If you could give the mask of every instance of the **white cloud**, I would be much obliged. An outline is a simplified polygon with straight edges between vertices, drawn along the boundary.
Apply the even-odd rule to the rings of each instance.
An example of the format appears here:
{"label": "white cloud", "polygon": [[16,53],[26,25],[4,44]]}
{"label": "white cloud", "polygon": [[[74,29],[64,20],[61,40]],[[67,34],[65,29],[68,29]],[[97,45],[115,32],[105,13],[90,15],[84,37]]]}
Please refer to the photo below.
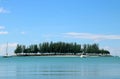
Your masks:
{"label": "white cloud", "polygon": [[6,28],[4,26],[0,26],[0,35],[3,35],[8,34],[8,31],[3,30]]}
{"label": "white cloud", "polygon": [[5,29],[5,27],[4,26],[0,26],[0,30]]}
{"label": "white cloud", "polygon": [[[8,53],[9,55],[13,55],[14,53],[14,49],[16,48],[17,44],[18,43],[8,43]],[[0,47],[0,55],[5,55],[7,46],[7,44],[1,44]]]}
{"label": "white cloud", "polygon": [[102,48],[110,51],[111,55],[116,56],[120,56],[120,48],[118,47],[113,47],[106,46],[102,47]]}
{"label": "white cloud", "polygon": [[8,47],[16,47],[17,45],[17,43],[8,43]]}
{"label": "white cloud", "polygon": [[0,13],[8,13],[11,12],[2,7],[0,7]]}
{"label": "white cloud", "polygon": [[0,35],[4,35],[9,33],[6,31],[0,31]]}
{"label": "white cloud", "polygon": [[23,32],[20,33],[23,34],[23,35],[27,33],[23,31]]}
{"label": "white cloud", "polygon": [[96,40],[94,41],[99,40],[120,40],[120,35],[105,35],[99,34],[85,33],[78,33],[74,32],[70,32],[68,33],[64,33],[66,38],[67,37],[68,37],[82,39],[80,38],[85,39]]}

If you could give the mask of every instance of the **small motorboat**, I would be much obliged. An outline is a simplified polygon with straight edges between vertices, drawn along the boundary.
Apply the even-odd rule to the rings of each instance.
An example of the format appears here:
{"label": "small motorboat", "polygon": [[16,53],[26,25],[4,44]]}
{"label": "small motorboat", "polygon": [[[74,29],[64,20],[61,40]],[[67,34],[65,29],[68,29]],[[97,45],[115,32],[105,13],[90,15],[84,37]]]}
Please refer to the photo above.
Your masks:
{"label": "small motorboat", "polygon": [[88,56],[84,53],[79,56],[82,58],[86,58]]}

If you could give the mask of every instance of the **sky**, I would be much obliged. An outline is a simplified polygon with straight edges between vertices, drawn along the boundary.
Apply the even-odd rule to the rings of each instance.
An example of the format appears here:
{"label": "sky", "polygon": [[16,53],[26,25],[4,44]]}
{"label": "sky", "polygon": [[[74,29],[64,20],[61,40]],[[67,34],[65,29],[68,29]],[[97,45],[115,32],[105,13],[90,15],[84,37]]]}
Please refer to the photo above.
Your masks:
{"label": "sky", "polygon": [[119,55],[120,57],[120,4],[119,6],[120,0],[0,0],[0,55],[4,55],[7,41],[8,43],[9,53],[12,55],[17,44],[25,44],[23,45],[38,44],[44,42],[48,42],[52,41],[56,42],[60,41],[67,42],[76,42],[79,44],[89,44],[98,43],[100,47],[106,49],[110,51],[112,55]]}

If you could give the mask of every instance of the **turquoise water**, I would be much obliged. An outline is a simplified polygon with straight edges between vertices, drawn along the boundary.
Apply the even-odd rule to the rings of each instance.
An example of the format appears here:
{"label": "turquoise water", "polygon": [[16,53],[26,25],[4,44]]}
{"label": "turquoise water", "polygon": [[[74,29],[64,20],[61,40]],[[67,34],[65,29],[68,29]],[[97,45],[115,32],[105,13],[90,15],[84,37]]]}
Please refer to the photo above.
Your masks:
{"label": "turquoise water", "polygon": [[120,79],[120,58],[118,57],[99,57],[89,58],[71,57],[18,57],[4,58],[0,57],[0,79],[108,79]]}

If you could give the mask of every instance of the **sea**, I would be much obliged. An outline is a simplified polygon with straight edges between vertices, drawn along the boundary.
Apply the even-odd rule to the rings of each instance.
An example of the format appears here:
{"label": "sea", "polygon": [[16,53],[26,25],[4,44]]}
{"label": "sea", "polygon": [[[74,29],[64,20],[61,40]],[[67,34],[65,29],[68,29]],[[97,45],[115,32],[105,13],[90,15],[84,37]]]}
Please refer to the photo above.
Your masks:
{"label": "sea", "polygon": [[28,56],[24,57],[10,57],[6,58],[0,57],[0,79],[120,79],[120,58],[118,57],[94,57],[80,58],[79,56],[77,57],[67,57],[57,56],[59,57],[51,56]]}

